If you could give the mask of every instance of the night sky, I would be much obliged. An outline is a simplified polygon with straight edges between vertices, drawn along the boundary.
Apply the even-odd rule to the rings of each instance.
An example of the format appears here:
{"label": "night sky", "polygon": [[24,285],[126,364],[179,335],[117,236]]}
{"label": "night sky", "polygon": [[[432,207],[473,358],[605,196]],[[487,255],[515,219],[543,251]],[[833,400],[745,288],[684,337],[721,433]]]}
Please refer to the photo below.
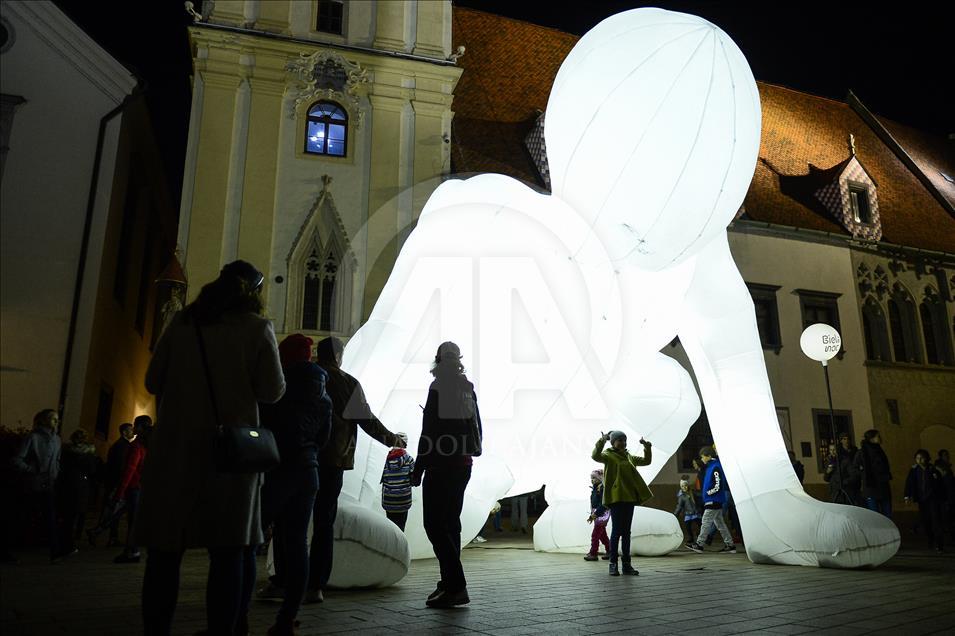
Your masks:
{"label": "night sky", "polygon": [[[875,113],[942,136],[955,132],[955,106],[950,98],[955,80],[955,46],[951,27],[955,21],[955,3],[904,3],[816,1],[794,2],[749,2],[718,0],[639,2],[617,0],[565,3],[518,0],[454,0],[457,4],[536,23],[581,35],[609,14],[646,5],[696,14],[717,24],[737,42],[748,60],[757,79],[840,100],[850,88]],[[114,56],[145,81],[150,110],[157,129],[174,198],[179,196],[189,115],[191,62],[185,27],[191,22],[180,0],[154,0],[124,3],[83,0],[55,0],[56,4]]]}

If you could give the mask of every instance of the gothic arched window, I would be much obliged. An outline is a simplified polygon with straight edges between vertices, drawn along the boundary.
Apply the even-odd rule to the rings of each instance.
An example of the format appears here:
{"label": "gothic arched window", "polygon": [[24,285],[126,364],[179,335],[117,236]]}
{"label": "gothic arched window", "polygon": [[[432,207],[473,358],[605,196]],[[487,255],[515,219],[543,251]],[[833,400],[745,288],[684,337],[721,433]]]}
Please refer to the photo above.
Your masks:
{"label": "gothic arched window", "polygon": [[302,329],[308,330],[332,331],[336,328],[335,293],[336,281],[339,270],[339,260],[333,251],[329,250],[324,256],[320,255],[316,245],[305,263],[302,314]]}
{"label": "gothic arched window", "polygon": [[310,107],[307,114],[305,148],[305,153],[342,157],[346,156],[347,140],[348,116],[344,109],[334,102],[320,101]]}
{"label": "gothic arched window", "polygon": [[888,303],[889,319],[895,362],[904,362],[921,363],[923,359],[918,331],[915,304],[910,294],[897,284]]}
{"label": "gothic arched window", "polygon": [[883,311],[875,299],[869,298],[863,306],[862,313],[866,351],[868,360],[891,361],[891,354],[889,346],[886,319]]}
{"label": "gothic arched window", "polygon": [[954,365],[955,361],[952,350],[952,345],[947,333],[944,306],[937,294],[932,288],[926,288],[925,297],[919,306],[919,311],[923,336],[925,344],[928,364]]}

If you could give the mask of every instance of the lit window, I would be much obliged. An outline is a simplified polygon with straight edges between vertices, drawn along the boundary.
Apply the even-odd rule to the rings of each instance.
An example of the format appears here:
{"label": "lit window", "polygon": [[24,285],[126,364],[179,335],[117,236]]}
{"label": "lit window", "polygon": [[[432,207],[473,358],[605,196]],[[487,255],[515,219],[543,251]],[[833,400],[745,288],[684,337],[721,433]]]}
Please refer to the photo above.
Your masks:
{"label": "lit window", "polygon": [[306,123],[305,153],[345,157],[347,144],[347,115],[343,108],[332,102],[318,102],[309,108]]}
{"label": "lit window", "polygon": [[318,0],[318,11],[316,29],[317,31],[341,35],[343,34],[343,22],[344,4],[343,0]]}
{"label": "lit window", "polygon": [[849,192],[850,204],[854,220],[858,223],[870,224],[872,220],[869,202],[868,189],[864,186],[854,185],[849,185]]}

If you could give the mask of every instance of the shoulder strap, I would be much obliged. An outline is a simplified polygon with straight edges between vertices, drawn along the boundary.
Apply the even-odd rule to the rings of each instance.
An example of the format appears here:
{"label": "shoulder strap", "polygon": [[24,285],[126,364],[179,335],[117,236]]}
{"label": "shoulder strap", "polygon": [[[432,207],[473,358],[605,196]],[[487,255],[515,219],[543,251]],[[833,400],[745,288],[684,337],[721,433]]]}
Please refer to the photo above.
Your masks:
{"label": "shoulder strap", "polygon": [[202,361],[208,389],[212,405],[216,428],[220,430],[221,426],[217,404],[206,352],[202,332],[197,320],[192,316],[197,336]]}

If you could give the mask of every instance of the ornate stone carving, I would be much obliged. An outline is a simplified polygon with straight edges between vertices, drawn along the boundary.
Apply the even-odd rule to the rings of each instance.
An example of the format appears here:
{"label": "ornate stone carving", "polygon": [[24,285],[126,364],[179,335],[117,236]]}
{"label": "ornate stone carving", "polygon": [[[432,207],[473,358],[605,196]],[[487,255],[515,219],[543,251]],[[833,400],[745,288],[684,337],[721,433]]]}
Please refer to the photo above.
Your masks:
{"label": "ornate stone carving", "polygon": [[286,69],[294,79],[294,89],[297,93],[289,114],[289,119],[294,119],[296,112],[302,104],[323,97],[347,102],[357,114],[357,128],[361,127],[364,117],[364,111],[360,108],[359,89],[368,82],[368,72],[358,64],[349,61],[339,54],[331,51],[319,51],[313,54],[301,53],[298,59],[287,63]]}

